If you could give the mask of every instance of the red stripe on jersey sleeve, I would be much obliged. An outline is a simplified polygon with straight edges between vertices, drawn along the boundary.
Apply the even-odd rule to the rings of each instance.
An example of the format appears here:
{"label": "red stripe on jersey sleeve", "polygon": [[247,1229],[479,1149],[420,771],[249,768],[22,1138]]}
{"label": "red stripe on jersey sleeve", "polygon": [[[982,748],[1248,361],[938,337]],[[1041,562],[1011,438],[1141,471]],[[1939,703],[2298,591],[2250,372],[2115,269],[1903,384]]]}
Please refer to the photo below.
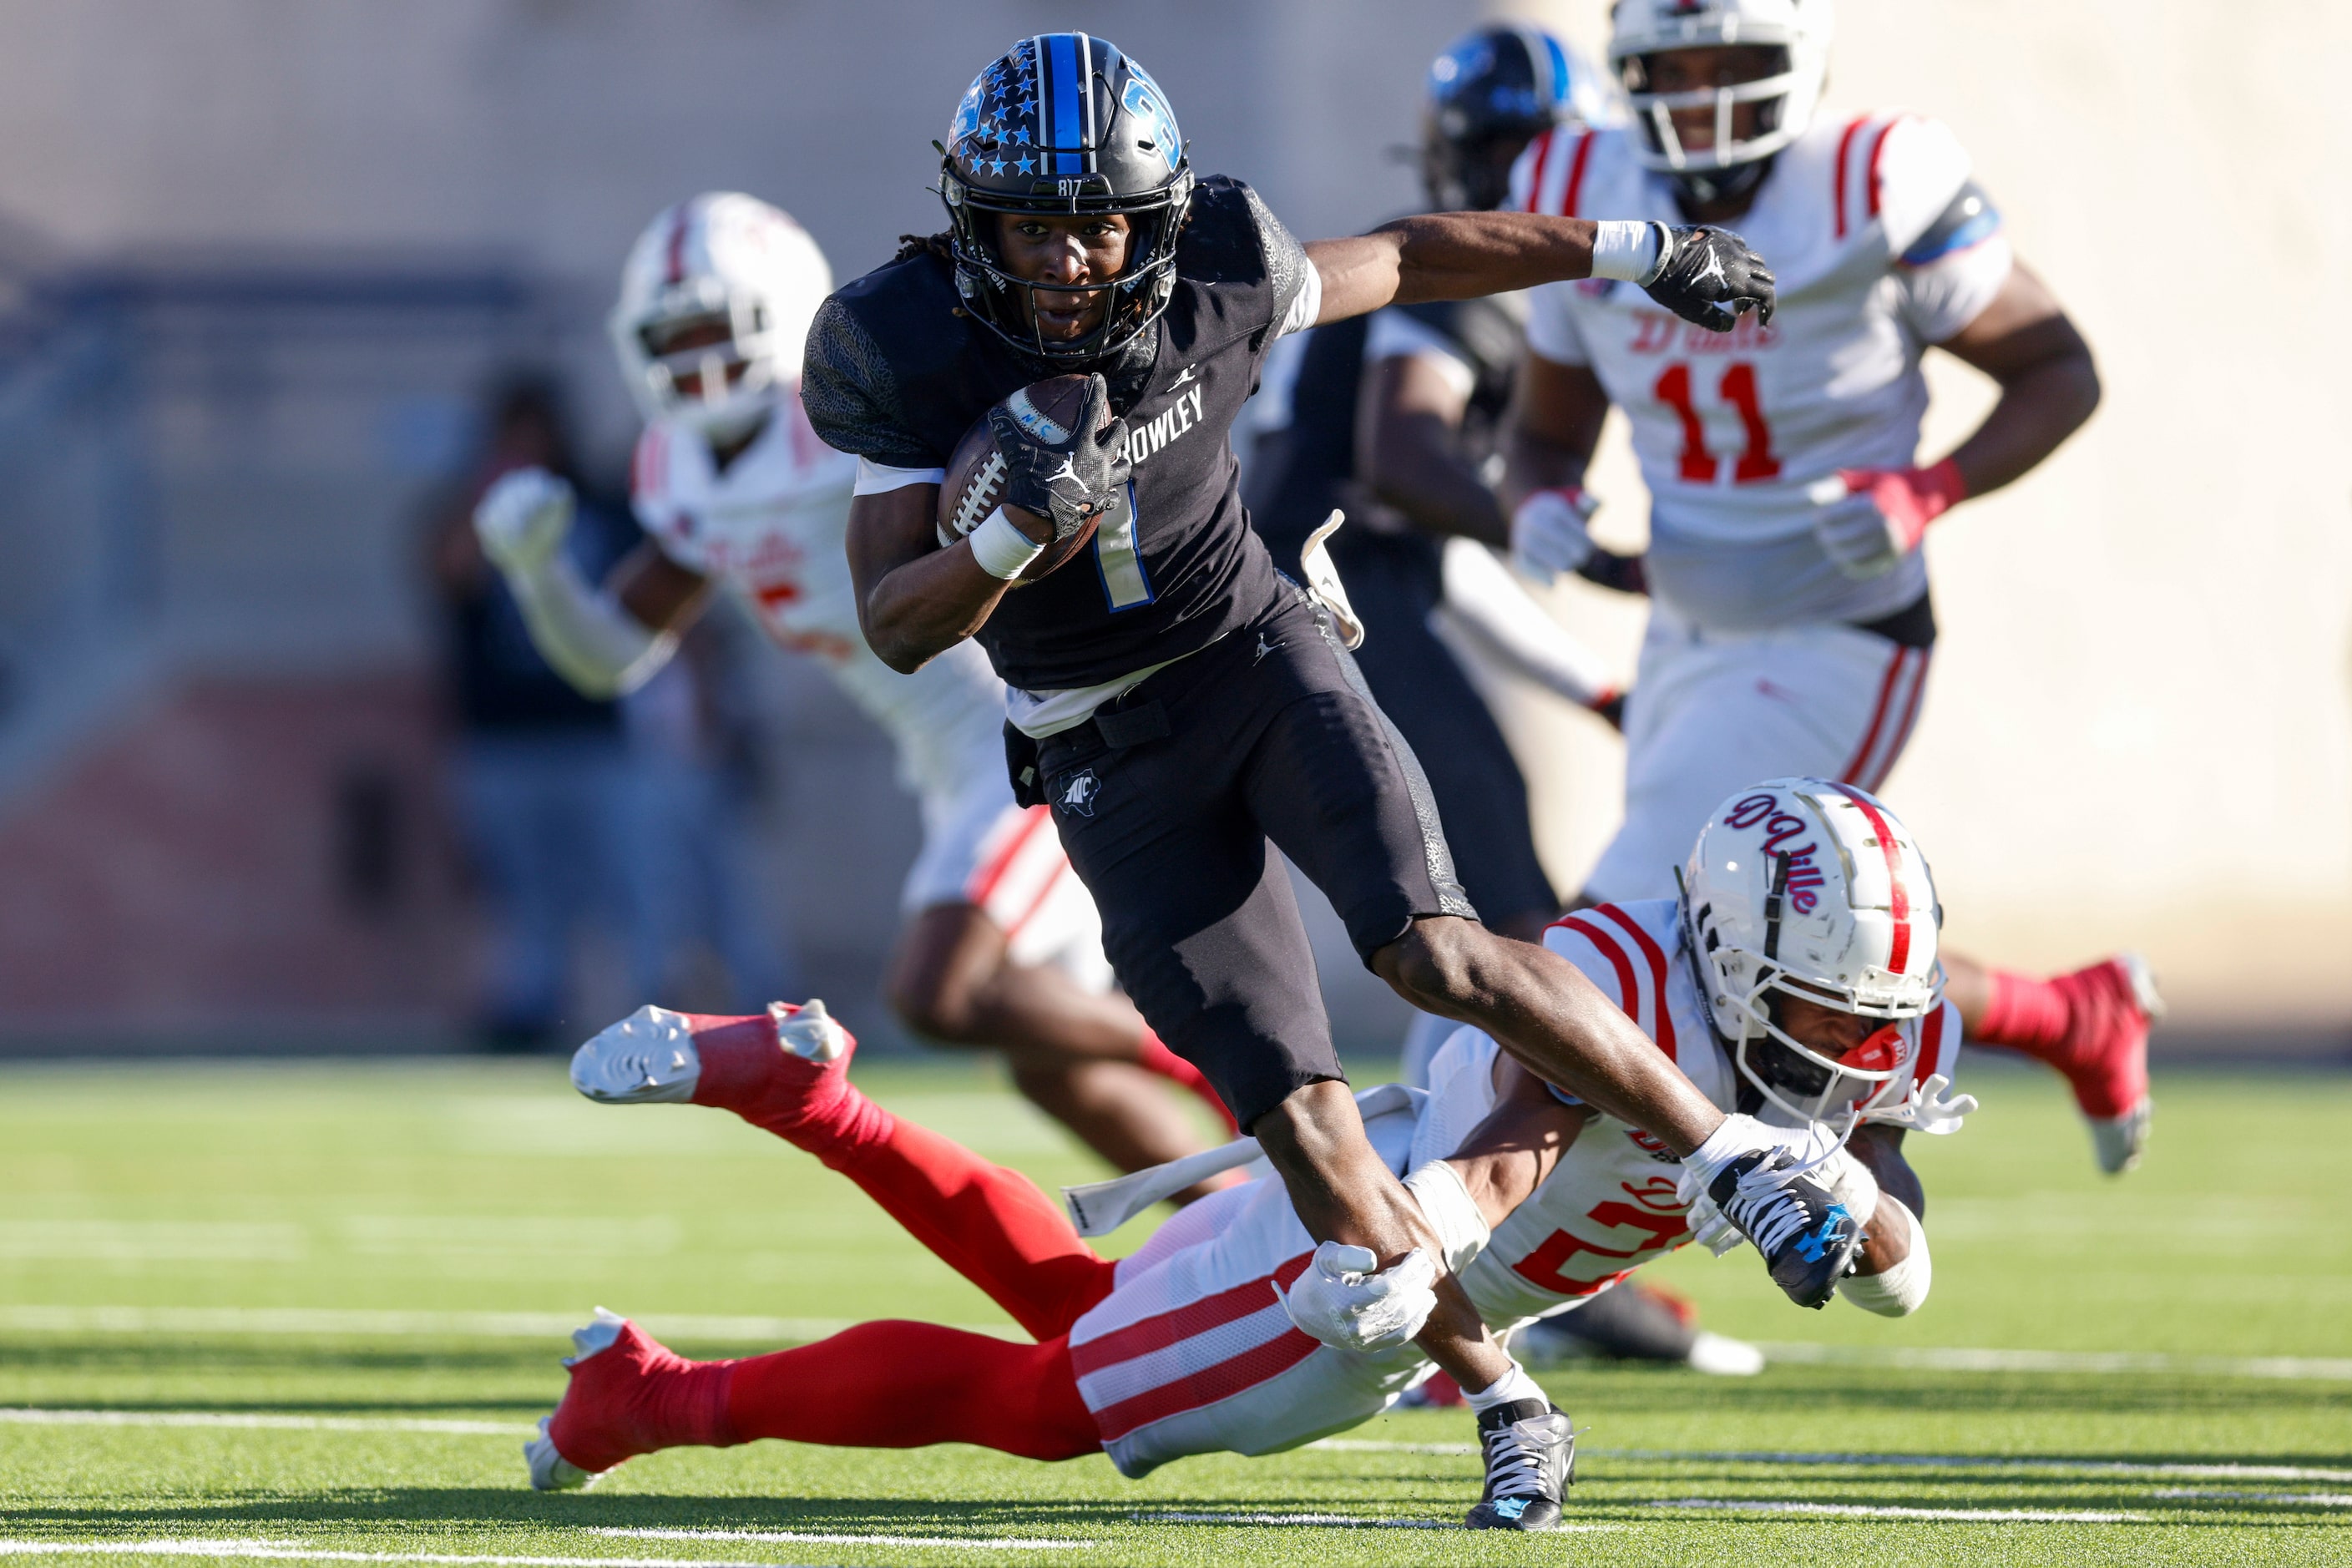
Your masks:
{"label": "red stripe on jersey sleeve", "polygon": [[1584,919],[1585,910],[1554,922],[1550,929],[1565,929],[1583,938],[1608,961],[1615,975],[1619,994],[1615,999],[1620,1008],[1639,1024],[1640,995],[1633,965],[1623,948],[1606,931]]}
{"label": "red stripe on jersey sleeve", "polygon": [[1152,1352],[1247,1316],[1277,1302],[1273,1285],[1286,1287],[1303,1272],[1314,1256],[1309,1253],[1291,1258],[1269,1274],[1124,1326],[1070,1348],[1070,1358],[1075,1373],[1082,1378],[1107,1367]]}
{"label": "red stripe on jersey sleeve", "polygon": [[1895,128],[1910,116],[1897,116],[1882,128],[1873,144],[1867,169],[1867,213],[1874,217],[1879,214],[1881,206],[1880,191],[1880,163],[1888,136]]}
{"label": "red stripe on jersey sleeve", "polygon": [[1667,965],[1663,950],[1649,933],[1615,904],[1607,904],[1592,911],[1608,918],[1626,931],[1642,952],[1651,971],[1654,1040],[1670,1059],[1678,1059],[1675,1031],[1666,1002]]}
{"label": "red stripe on jersey sleeve", "polygon": [[1548,130],[1537,140],[1529,185],[1523,209],[1530,213],[1538,212],[1543,184],[1558,133],[1556,130]]}
{"label": "red stripe on jersey sleeve", "polygon": [[1867,122],[1868,116],[1860,116],[1849,122],[1841,136],[1833,168],[1833,200],[1835,217],[1835,236],[1841,239],[1846,235],[1848,227],[1846,205],[1848,154],[1852,142],[1862,126]]}
{"label": "red stripe on jersey sleeve", "polygon": [[1584,179],[1594,137],[1590,131],[1580,136],[1570,167],[1559,216],[1577,217],[1581,185]]}

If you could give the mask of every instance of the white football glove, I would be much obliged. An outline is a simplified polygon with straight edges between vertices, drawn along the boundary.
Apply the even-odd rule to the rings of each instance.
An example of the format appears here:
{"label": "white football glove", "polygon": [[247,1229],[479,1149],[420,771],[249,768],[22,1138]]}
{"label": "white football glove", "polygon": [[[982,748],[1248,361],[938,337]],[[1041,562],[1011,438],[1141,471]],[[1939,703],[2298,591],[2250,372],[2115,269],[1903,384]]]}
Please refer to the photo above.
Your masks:
{"label": "white football glove", "polygon": [[475,509],[474,523],[484,552],[496,565],[509,575],[528,575],[545,566],[561,548],[572,524],[576,500],[569,483],[541,468],[526,468],[509,472],[489,488]]}
{"label": "white football glove", "polygon": [[1913,1097],[1895,1107],[1873,1111],[1866,1120],[1936,1135],[1958,1131],[1964,1118],[1979,1110],[1979,1101],[1971,1094],[1946,1095],[1952,1084],[1948,1076],[1937,1073],[1921,1082]]}
{"label": "white football glove", "polygon": [[1577,572],[1591,556],[1595,548],[1585,525],[1600,504],[1575,486],[1538,490],[1528,497],[1512,515],[1510,553],[1513,566],[1524,575],[1547,584],[1561,574]]}
{"label": "white football glove", "polygon": [[1311,1263],[1285,1294],[1277,1283],[1276,1291],[1293,1324],[1322,1343],[1342,1350],[1366,1352],[1382,1350],[1403,1344],[1418,1333],[1435,1307],[1436,1264],[1417,1247],[1385,1270],[1376,1272],[1377,1256],[1367,1248],[1328,1241],[1320,1244]]}

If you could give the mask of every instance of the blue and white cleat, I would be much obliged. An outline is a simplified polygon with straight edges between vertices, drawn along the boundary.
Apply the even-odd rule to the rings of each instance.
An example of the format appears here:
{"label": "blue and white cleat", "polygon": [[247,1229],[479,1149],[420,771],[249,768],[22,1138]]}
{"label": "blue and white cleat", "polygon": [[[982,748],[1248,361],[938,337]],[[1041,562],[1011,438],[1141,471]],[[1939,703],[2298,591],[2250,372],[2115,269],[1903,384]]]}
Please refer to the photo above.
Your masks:
{"label": "blue and white cleat", "polygon": [[1559,1524],[1567,1488],[1574,1482],[1574,1431],[1567,1415],[1543,1400],[1527,1399],[1498,1405],[1480,1414],[1477,1424],[1486,1478],[1481,1500],[1469,1512],[1465,1522],[1469,1529],[1538,1531],[1552,1530]]}
{"label": "blue and white cleat", "polygon": [[[696,1038],[698,1029],[739,1024],[740,1020],[707,1018],[647,1005],[594,1037],[574,1052],[570,1075],[576,1090],[590,1100],[612,1105],[691,1102],[703,1070]],[[822,1000],[814,998],[796,1009],[772,1003],[768,1011],[782,1049],[805,1060],[821,1063],[835,1060],[848,1049],[848,1036],[829,1016]]]}
{"label": "blue and white cleat", "polygon": [[1855,1255],[1866,1238],[1862,1221],[1790,1150],[1776,1148],[1746,1154],[1726,1165],[1708,1186],[1707,1194],[1724,1218],[1754,1245],[1765,1259],[1773,1281],[1799,1306],[1821,1309],[1832,1299],[1837,1281],[1853,1270]]}

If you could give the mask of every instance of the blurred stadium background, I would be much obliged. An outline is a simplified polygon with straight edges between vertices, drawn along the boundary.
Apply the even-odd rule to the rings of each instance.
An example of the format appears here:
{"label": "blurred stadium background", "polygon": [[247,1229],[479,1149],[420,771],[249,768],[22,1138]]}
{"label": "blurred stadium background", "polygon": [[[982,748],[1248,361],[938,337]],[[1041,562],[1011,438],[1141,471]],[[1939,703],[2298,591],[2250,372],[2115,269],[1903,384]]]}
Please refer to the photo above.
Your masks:
{"label": "blurred stadium background", "polygon": [[[0,8],[0,1052],[432,1048],[463,1042],[482,942],[445,785],[449,735],[424,561],[425,513],[467,464],[487,386],[520,367],[557,377],[577,414],[591,470],[618,479],[634,426],[601,331],[622,250],[652,212],[694,189],[740,187],[787,206],[850,277],[886,258],[897,234],[938,227],[929,144],[975,65],[1022,32],[1084,25],[1144,58],[1177,99],[1200,166],[1248,177],[1302,236],[1361,228],[1411,205],[1417,90],[1428,57],[1485,11],[1462,0],[1101,5],[415,0],[401,6],[257,0],[13,2]],[[2337,305],[2352,253],[2352,129],[2322,90],[2352,65],[2352,11],[2285,3],[1843,0],[1830,87],[1833,105],[1905,105],[1955,125],[2029,258],[2076,314],[2102,356],[2106,405],[2048,468],[1937,536],[1941,651],[1917,739],[1888,789],[1934,854],[1954,937],[1994,959],[2056,967],[2120,944],[2148,952],[2176,1002],[2157,1052],[2343,1058],[2352,1032],[2352,501],[2339,457],[2352,422],[2352,326]],[[738,648],[761,784],[749,848],[809,986],[885,1037],[876,990],[917,827],[885,745],[816,672]],[[1616,742],[1544,698],[1508,698],[1556,882],[1571,888],[1615,822]],[[1332,941],[1324,978],[1352,1049],[1391,1050],[1394,1005]],[[583,950],[574,1003],[584,1033],[637,997],[610,937]],[[1629,668],[1639,612],[1569,587],[1557,608]],[[1618,434],[1596,480],[1607,533],[1636,539],[1643,505]],[[1926,449],[1942,449],[1987,398],[1969,373],[1944,363]],[[1606,6],[1578,0],[1522,9],[1598,50]]]}

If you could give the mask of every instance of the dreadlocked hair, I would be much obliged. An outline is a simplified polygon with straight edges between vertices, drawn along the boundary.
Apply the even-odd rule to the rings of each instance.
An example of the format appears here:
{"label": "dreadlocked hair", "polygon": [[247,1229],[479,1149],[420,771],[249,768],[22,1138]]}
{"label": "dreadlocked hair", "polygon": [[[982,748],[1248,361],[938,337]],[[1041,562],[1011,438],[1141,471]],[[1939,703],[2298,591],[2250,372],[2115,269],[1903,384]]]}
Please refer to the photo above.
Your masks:
{"label": "dreadlocked hair", "polygon": [[893,260],[902,261],[919,255],[927,254],[951,266],[955,260],[951,233],[944,231],[926,236],[899,235],[899,247]]}

